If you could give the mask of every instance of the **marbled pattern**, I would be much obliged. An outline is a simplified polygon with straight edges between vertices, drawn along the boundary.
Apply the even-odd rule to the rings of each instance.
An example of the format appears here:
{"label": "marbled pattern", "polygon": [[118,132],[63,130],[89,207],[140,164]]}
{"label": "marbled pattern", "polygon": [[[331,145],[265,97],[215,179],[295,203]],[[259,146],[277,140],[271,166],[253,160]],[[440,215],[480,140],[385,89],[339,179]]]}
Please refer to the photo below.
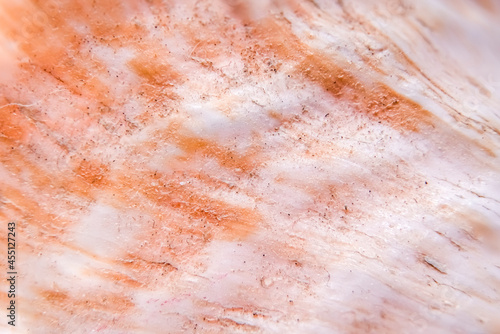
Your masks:
{"label": "marbled pattern", "polygon": [[[448,0],[402,1],[261,0],[257,1],[91,0],[0,0],[0,216],[5,230],[8,221],[17,221],[18,311],[17,333],[419,333],[498,333],[500,329],[500,93],[500,7],[497,1]],[[0,305],[8,305],[6,281],[1,282]],[[0,267],[6,272],[6,254],[2,249]],[[12,330],[1,317],[1,331]]]}

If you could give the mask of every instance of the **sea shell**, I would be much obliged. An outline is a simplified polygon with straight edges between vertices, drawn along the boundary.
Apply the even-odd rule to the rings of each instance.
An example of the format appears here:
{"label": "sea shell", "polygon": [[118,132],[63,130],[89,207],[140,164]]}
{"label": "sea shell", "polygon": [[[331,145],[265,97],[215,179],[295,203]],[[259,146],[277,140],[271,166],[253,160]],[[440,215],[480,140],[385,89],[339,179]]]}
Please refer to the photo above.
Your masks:
{"label": "sea shell", "polygon": [[402,1],[251,0],[105,0],[0,1],[0,215],[2,223],[1,269],[6,278],[1,285],[2,332],[31,333],[498,333],[500,329],[500,84],[500,6],[497,1],[447,0]]}

